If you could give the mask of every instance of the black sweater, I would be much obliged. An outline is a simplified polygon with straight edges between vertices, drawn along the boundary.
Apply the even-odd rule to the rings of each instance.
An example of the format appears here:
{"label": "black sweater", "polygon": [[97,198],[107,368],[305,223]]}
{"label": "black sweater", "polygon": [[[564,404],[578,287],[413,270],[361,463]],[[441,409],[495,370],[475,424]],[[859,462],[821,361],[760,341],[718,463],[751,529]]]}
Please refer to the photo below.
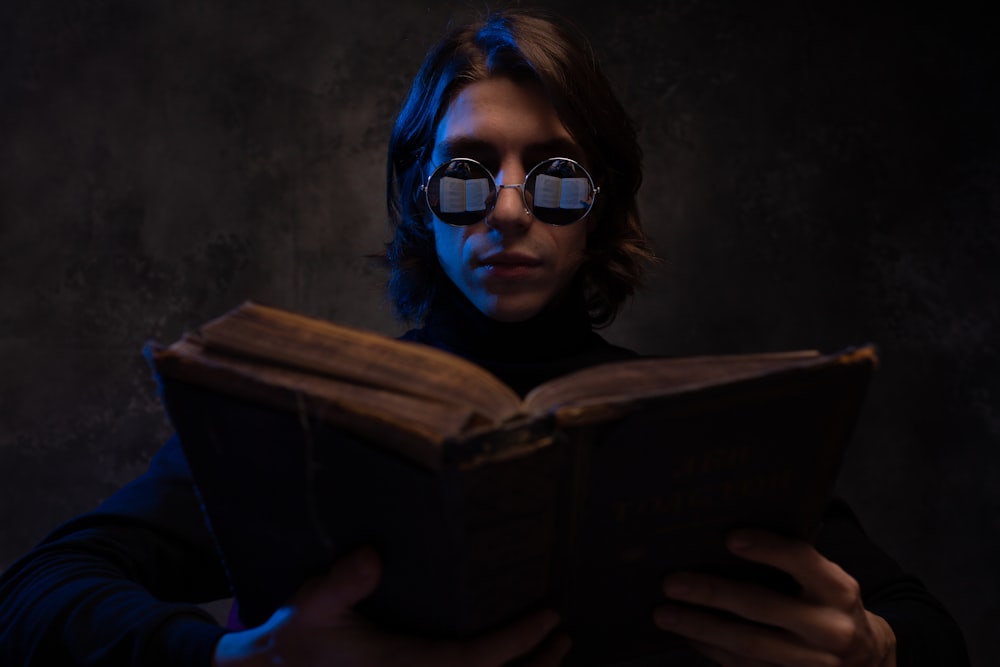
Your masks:
{"label": "black sweater", "polygon": [[[98,509],[64,524],[0,576],[0,666],[94,665],[189,666],[209,665],[215,642],[225,631],[197,604],[229,597],[228,585],[192,486],[190,472],[176,437],[172,438],[153,459],[147,472],[104,502]],[[522,394],[545,380],[586,366],[637,356],[630,351],[610,345],[592,331],[585,312],[576,301],[558,304],[525,323],[505,324],[488,319],[452,290],[436,301],[424,327],[407,332],[403,337],[449,350],[483,365]],[[846,504],[835,500],[826,513],[817,548],[860,581],[867,608],[887,618],[898,638],[898,664],[902,667],[960,666],[969,664],[961,634],[951,617],[917,580],[906,574],[869,539]]]}

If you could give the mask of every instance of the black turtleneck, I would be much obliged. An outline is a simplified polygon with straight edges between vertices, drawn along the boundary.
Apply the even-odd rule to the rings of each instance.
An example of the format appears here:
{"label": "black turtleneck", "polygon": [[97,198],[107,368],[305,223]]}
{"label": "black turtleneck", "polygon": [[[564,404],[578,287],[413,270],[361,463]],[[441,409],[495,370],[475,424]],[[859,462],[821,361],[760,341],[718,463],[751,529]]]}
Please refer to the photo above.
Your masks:
{"label": "black turtleneck", "polygon": [[429,345],[463,357],[487,369],[523,396],[534,387],[552,378],[589,366],[638,357],[635,352],[610,344],[594,332],[582,298],[574,296],[555,301],[529,320],[510,323],[493,320],[477,309],[455,286],[447,283],[433,301],[423,327],[409,330],[400,338]]}

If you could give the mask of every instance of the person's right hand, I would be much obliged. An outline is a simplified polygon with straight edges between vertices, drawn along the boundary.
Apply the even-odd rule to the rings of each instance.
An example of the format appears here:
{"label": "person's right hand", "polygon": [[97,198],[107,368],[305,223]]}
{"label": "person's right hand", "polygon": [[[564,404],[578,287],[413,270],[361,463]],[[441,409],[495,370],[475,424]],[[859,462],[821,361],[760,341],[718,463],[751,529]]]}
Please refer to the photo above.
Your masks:
{"label": "person's right hand", "polygon": [[355,613],[351,608],[375,590],[380,574],[379,560],[372,549],[362,549],[334,564],[327,574],[304,585],[290,604],[276,611],[264,625],[253,629],[224,635],[216,645],[212,667],[327,667],[331,665],[357,667],[382,665],[426,667],[499,667],[515,659],[532,654],[530,661],[517,663],[526,667],[553,667],[559,664],[570,646],[566,635],[548,636],[559,622],[555,613],[548,611],[537,612],[501,629],[470,640],[444,641],[390,634],[378,629]]}

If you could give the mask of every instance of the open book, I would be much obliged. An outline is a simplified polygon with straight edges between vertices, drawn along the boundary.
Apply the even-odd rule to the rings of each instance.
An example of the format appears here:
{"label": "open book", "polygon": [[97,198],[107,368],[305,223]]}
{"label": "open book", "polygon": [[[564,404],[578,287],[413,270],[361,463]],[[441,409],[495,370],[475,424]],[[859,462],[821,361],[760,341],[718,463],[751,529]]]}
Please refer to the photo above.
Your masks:
{"label": "open book", "polygon": [[148,346],[167,411],[177,430],[247,625],[262,622],[294,593],[306,578],[323,572],[335,558],[365,543],[377,547],[383,560],[383,581],[361,609],[385,625],[440,636],[472,635],[543,605],[557,608],[574,640],[576,664],[593,664],[669,650],[669,637],[652,627],[651,609],[662,600],[660,581],[668,570],[695,569],[788,585],[773,573],[737,560],[725,551],[722,538],[732,528],[753,525],[812,540],[829,496],[876,358],[870,345],[830,355],[800,352],[629,360],[590,368],[542,384],[523,399],[486,370],[446,352],[247,302],[168,347]]}

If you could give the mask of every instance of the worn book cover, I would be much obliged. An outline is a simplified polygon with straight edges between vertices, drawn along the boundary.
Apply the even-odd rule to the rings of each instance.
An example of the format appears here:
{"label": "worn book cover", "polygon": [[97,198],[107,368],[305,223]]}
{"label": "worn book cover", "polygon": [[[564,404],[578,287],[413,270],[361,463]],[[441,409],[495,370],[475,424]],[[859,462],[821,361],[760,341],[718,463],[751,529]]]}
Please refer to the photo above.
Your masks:
{"label": "worn book cover", "polygon": [[652,625],[652,610],[662,599],[662,575],[680,568],[716,572],[782,586],[793,585],[774,573],[741,562],[727,554],[722,539],[731,528],[753,526],[812,540],[828,500],[876,358],[871,345],[826,355],[810,352],[630,360],[587,369],[544,384],[523,399],[484,370],[447,353],[248,302],[168,347],[148,346],[167,411],[178,432],[246,625],[262,623],[310,577],[320,574],[339,556],[366,543],[381,552],[384,578],[361,610],[382,624],[408,632],[452,637],[476,634],[543,605],[559,610],[574,642],[571,664],[605,664],[672,650],[670,638]]}

